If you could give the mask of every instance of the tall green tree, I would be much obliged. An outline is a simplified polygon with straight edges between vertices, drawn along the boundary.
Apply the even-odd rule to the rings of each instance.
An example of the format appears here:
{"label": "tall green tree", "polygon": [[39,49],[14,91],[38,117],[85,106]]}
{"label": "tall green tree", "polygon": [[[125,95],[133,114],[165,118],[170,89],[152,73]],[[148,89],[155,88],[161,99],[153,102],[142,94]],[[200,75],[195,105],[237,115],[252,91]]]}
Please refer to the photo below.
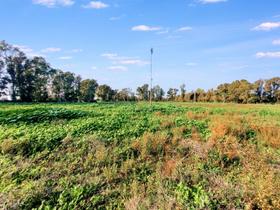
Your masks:
{"label": "tall green tree", "polygon": [[4,61],[0,59],[0,97],[6,95],[7,95],[7,85],[9,82],[9,80],[7,76],[5,75],[4,68],[5,64],[4,66]]}
{"label": "tall green tree", "polygon": [[176,99],[177,94],[179,90],[175,88],[170,88],[167,92],[167,96],[168,100],[173,101]]}
{"label": "tall green tree", "polygon": [[113,91],[111,87],[105,84],[103,85],[101,85],[97,87],[96,93],[97,97],[101,99],[103,101],[109,101],[113,100],[115,93],[114,89]]}
{"label": "tall green tree", "polygon": [[264,89],[266,96],[266,97],[269,102],[273,102],[273,103],[277,102],[278,94],[279,89],[280,91],[280,77],[276,77],[272,78],[266,81],[265,86],[265,91]]}
{"label": "tall green tree", "polygon": [[181,100],[184,101],[185,100],[186,94],[186,86],[187,85],[183,84],[180,86]]}
{"label": "tall green tree", "polygon": [[125,88],[119,91],[117,91],[115,98],[115,100],[120,101],[134,101],[135,99],[135,95],[130,88]]}
{"label": "tall green tree", "polygon": [[1,59],[3,63],[2,64],[6,70],[7,76],[8,74],[8,79],[11,85],[11,97],[13,101],[16,101],[17,97],[17,95],[21,96],[25,90],[24,91],[23,85],[24,87],[23,79],[23,75],[25,62],[27,58],[26,57],[24,53],[22,52],[17,48],[11,45],[10,45],[4,41],[0,41],[0,53]]}
{"label": "tall green tree", "polygon": [[48,93],[47,86],[49,79],[51,70],[50,66],[43,57],[35,57],[31,59],[27,59],[25,63],[24,68],[21,84],[21,85],[18,86],[23,90],[20,91],[21,95],[21,100],[24,101],[33,101],[42,102],[47,101],[48,97]]}
{"label": "tall green tree", "polygon": [[93,102],[95,98],[96,88],[97,90],[98,85],[97,81],[93,79],[88,79],[81,81],[80,90],[80,100],[86,102]]}
{"label": "tall green tree", "polygon": [[59,70],[56,70],[54,74],[53,74],[51,86],[51,90],[53,94],[54,99],[58,101],[63,101],[64,99],[64,75],[63,71]]}
{"label": "tall green tree", "polygon": [[147,84],[145,84],[137,88],[136,93],[137,96],[139,100],[143,100],[148,101],[149,99],[149,85]]}
{"label": "tall green tree", "polygon": [[163,98],[165,94],[164,90],[158,85],[157,85],[153,87],[152,92],[153,96],[153,100],[158,101],[164,100],[163,99]]}
{"label": "tall green tree", "polygon": [[227,83],[223,84],[222,84],[217,87],[216,93],[217,99],[219,102],[223,102],[224,103],[228,101],[229,93],[229,84]]}

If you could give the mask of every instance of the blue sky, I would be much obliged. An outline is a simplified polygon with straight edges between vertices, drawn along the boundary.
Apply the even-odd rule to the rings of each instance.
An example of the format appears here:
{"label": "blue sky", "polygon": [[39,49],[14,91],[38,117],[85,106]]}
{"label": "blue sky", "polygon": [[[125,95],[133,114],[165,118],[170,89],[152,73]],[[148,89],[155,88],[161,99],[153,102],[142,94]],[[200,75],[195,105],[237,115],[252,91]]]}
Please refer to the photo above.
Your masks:
{"label": "blue sky", "polygon": [[18,46],[30,56],[37,55],[45,56],[52,66],[80,74],[84,78],[96,78],[100,84],[106,83],[117,89],[127,87],[135,88],[145,83],[149,83],[149,48],[154,47],[154,83],[160,85],[166,89],[170,87],[179,87],[180,84],[185,83],[189,91],[200,87],[207,89],[216,87],[220,83],[241,79],[252,81],[262,78],[268,78],[280,75],[280,0],[136,0],[102,0],[98,1],[84,0],[0,0],[1,14],[0,12],[1,25],[0,38],[10,43]]}

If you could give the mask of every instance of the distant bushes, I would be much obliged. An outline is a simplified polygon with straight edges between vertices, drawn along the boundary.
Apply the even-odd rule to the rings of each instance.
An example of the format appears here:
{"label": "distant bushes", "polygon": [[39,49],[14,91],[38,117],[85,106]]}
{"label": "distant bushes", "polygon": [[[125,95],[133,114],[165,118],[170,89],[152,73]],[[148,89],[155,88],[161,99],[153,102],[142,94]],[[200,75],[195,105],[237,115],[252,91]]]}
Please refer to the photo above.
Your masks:
{"label": "distant bushes", "polygon": [[35,108],[37,109],[23,110],[19,110],[11,112],[0,112],[0,123],[4,124],[25,123],[31,123],[50,122],[54,120],[58,120],[60,119],[67,120],[74,119],[86,116],[86,112],[80,111],[70,110],[58,108]]}

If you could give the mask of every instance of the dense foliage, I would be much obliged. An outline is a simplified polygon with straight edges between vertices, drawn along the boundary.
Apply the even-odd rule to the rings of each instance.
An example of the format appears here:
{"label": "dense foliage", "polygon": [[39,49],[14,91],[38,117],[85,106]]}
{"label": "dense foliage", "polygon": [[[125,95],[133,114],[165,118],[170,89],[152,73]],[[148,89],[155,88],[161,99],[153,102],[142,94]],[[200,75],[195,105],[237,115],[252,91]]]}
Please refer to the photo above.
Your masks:
{"label": "dense foliage", "polygon": [[98,99],[105,101],[147,101],[151,98],[155,101],[161,101],[165,100],[174,101],[189,101],[212,102],[258,103],[280,103],[280,78],[278,77],[266,80],[261,80],[251,83],[246,80],[238,80],[229,84],[227,83],[219,85],[216,89],[205,91],[201,89],[187,93],[185,84],[180,86],[180,93],[178,88],[170,88],[167,92],[166,98],[163,89],[158,85],[154,86],[151,90],[148,84],[144,84],[136,89],[136,95],[131,89],[127,88],[120,90],[115,90],[107,85],[98,85],[97,81],[93,79],[88,79],[82,80],[82,78],[70,72],[65,72],[61,70],[52,68],[43,57],[36,57],[30,58],[22,52],[16,47],[8,44],[3,41],[0,44],[0,97],[10,95],[12,101],[33,102],[45,102],[50,101],[55,102],[92,102]]}
{"label": "dense foliage", "polygon": [[280,209],[280,107],[271,105],[198,104],[178,103],[155,103],[152,107],[145,103],[89,104],[75,103],[55,104],[0,104],[0,209],[152,209]]}

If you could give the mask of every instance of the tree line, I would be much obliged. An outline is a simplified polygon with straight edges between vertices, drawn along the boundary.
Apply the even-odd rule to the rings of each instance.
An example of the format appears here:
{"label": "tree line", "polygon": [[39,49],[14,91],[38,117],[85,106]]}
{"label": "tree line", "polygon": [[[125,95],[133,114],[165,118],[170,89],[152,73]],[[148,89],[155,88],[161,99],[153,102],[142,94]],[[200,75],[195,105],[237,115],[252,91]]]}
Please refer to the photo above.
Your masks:
{"label": "tree line", "polygon": [[105,101],[148,101],[151,96],[154,101],[162,101],[166,100],[170,101],[217,102],[252,103],[280,103],[280,76],[265,80],[259,80],[253,83],[246,80],[237,80],[231,83],[225,83],[220,85],[215,89],[211,89],[206,91],[200,88],[194,91],[187,92],[185,83],[178,88],[170,88],[166,93],[158,84],[151,89],[147,83],[137,88],[135,93],[129,88],[125,88],[121,90],[115,90],[106,84],[100,85],[93,79],[82,79],[80,76],[70,72],[52,68],[50,64],[42,57],[29,57],[18,48],[1,40],[0,45],[0,97],[9,95],[12,101],[31,102],[93,102],[97,99]]}

